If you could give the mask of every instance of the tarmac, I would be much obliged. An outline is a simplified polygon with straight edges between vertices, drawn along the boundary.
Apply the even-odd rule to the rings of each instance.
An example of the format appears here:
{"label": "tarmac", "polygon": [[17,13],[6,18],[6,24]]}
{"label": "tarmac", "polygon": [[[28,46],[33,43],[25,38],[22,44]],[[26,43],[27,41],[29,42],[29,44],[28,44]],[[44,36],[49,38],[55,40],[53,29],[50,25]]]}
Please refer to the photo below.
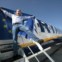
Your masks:
{"label": "tarmac", "polygon": [[[54,59],[55,62],[62,62],[62,44],[60,44],[56,47],[54,49],[57,48],[55,52],[53,52],[53,54],[51,54],[51,57]],[[43,62],[50,62],[47,58],[45,61],[43,61]],[[58,47],[59,46],[59,47]],[[41,61],[42,62],[42,61]]]}

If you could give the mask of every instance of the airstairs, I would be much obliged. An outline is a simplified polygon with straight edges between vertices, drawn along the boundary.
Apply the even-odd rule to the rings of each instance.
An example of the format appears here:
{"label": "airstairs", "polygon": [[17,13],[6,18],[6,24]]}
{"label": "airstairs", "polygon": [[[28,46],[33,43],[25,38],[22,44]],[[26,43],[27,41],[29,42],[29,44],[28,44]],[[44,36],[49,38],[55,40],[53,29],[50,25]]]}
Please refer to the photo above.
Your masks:
{"label": "airstairs", "polygon": [[[36,60],[35,62],[40,62],[40,61],[36,56],[42,53],[51,61],[49,62],[56,62],[45,52],[49,49],[51,48],[43,49],[42,46],[37,42],[33,41],[34,45],[35,43],[36,45],[40,51],[36,53],[35,54],[29,46],[26,47],[31,51],[32,55],[31,55],[27,57],[24,52],[23,49],[22,50],[23,52],[22,52],[24,60],[24,62],[31,62],[29,60],[34,57]],[[21,62],[21,60],[19,61]],[[15,60],[14,62],[16,62]],[[17,62],[19,62],[18,60]],[[33,60],[32,62],[34,62]]]}
{"label": "airstairs", "polygon": [[[37,53],[34,53],[32,49],[31,50],[30,46],[28,46],[26,47],[30,50],[31,54],[32,55],[27,56],[25,53],[23,48],[21,49],[20,47],[21,52],[23,57],[13,61],[14,62],[32,62],[36,61],[34,62],[39,62],[41,61],[37,58],[37,54],[38,55],[42,53],[51,61],[49,62],[56,62],[45,52],[50,49],[50,47],[45,49],[43,49],[41,45],[37,42],[33,41],[34,45],[35,43],[39,50]],[[12,39],[10,43],[10,41],[7,41],[7,43],[3,42],[4,43],[0,43],[0,61],[3,62],[5,61],[1,61],[7,59],[8,59],[12,57],[13,57],[13,47],[12,49],[13,44],[11,43],[13,42]],[[34,58],[33,61],[31,59]],[[31,41],[32,41],[32,40],[31,39]],[[4,46],[3,47],[3,45],[4,45]],[[41,56],[41,58],[42,58],[42,57]],[[34,59],[35,59],[35,60],[34,61]]]}

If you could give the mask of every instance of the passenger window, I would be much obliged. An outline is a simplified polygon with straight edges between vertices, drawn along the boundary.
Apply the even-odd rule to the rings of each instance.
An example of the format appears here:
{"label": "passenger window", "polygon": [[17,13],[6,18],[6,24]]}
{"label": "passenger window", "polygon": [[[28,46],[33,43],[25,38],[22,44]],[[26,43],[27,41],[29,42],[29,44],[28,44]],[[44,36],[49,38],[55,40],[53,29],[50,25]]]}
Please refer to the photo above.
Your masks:
{"label": "passenger window", "polygon": [[40,29],[41,27],[41,32],[45,32],[45,30],[41,21],[39,20],[38,19],[39,25]]}
{"label": "passenger window", "polygon": [[51,28],[53,32],[54,34],[55,32],[53,26],[51,26]]}
{"label": "passenger window", "polygon": [[45,23],[44,25],[48,32],[49,34],[50,32],[50,31],[47,24]]}

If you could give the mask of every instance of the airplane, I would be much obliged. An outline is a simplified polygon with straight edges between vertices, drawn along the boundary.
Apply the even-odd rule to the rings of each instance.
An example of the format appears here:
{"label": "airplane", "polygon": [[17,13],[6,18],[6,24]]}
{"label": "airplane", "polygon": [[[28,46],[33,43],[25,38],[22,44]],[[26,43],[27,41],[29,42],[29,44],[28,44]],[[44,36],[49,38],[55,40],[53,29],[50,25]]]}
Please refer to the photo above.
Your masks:
{"label": "airplane", "polygon": [[[37,43],[40,43],[40,46],[41,44],[44,49],[50,46],[53,46],[54,44],[62,42],[61,39],[62,41],[62,31],[53,26],[46,23],[38,19],[34,18],[35,19],[27,19],[22,23],[29,28],[31,32],[37,36],[38,38],[43,40],[43,43],[39,42]],[[11,18],[10,18],[7,16],[3,14],[4,13],[0,11],[0,56],[1,60],[5,60],[11,57],[13,57],[12,49],[13,51],[12,47],[13,45],[12,34],[12,23]],[[31,55],[31,54],[27,47],[29,47],[27,46],[31,47],[34,51],[35,52],[39,51],[35,43],[33,43],[29,36],[25,33],[26,32],[21,31],[19,32],[18,33],[18,37],[17,35],[18,39],[18,43],[20,46],[21,47],[22,47],[27,55],[27,56]],[[12,10],[6,8],[2,8],[8,11],[9,12],[13,13],[16,11]],[[30,14],[23,13],[22,15],[25,16],[30,16]]]}

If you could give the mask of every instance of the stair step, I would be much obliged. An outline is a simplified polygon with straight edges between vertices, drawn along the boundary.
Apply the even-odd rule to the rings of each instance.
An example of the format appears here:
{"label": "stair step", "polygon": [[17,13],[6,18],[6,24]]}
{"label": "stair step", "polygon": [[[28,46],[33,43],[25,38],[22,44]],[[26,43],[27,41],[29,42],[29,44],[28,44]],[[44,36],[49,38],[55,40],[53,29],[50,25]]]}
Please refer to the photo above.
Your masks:
{"label": "stair step", "polygon": [[[0,62],[12,62],[17,60],[23,57],[19,55],[15,56],[12,56],[14,57],[4,60],[3,60]],[[11,61],[9,61],[9,60],[10,60]]]}
{"label": "stair step", "polygon": [[1,53],[12,51],[13,51],[13,48],[9,48],[1,50]]}

